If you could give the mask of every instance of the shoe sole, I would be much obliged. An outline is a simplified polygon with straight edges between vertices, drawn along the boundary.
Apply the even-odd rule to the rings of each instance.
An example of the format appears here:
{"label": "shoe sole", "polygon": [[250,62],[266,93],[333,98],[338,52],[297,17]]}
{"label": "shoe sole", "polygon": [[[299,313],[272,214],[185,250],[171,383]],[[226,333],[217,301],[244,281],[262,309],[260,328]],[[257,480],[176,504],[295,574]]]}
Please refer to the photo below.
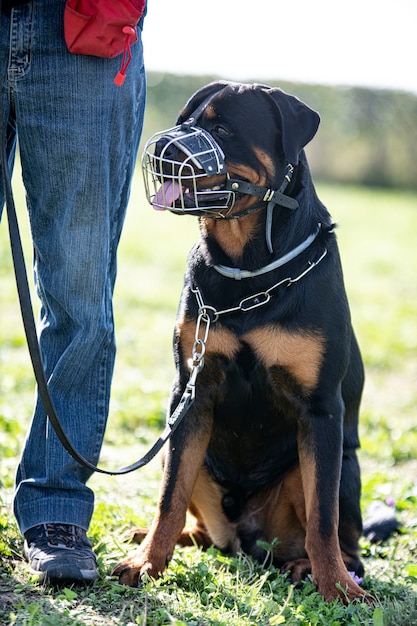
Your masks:
{"label": "shoe sole", "polygon": [[30,568],[30,574],[37,577],[40,582],[56,586],[60,586],[72,584],[87,585],[92,583],[99,578],[99,573],[96,571],[75,569],[75,570],[60,568],[58,571],[51,568],[45,571],[35,570]]}

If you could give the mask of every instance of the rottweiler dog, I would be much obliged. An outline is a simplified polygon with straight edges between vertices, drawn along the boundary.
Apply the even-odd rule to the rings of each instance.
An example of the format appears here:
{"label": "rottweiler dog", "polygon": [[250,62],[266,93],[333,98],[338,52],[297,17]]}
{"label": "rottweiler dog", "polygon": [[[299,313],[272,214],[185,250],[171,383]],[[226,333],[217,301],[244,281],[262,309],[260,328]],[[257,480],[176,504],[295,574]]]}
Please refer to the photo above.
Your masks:
{"label": "rottweiler dog", "polygon": [[[176,544],[214,546],[229,554],[243,551],[262,562],[266,558],[265,545],[269,545],[274,563],[297,582],[310,575],[325,600],[371,599],[354,580],[364,574],[357,543],[361,533],[358,415],[364,378],[361,356],[352,327],[335,232],[330,215],[316,194],[304,149],[317,132],[320,116],[298,99],[276,88],[219,81],[206,86],[191,97],[180,115],[175,128],[160,134],[149,162],[158,191],[150,198],[155,207],[199,216],[201,237],[190,252],[174,335],[176,374],[170,400],[171,413],[177,406],[190,379],[190,370],[201,364],[195,377],[195,399],[170,439],[164,462],[163,478],[156,515],[149,531],[136,530],[135,539],[142,545],[113,570],[122,583],[136,587],[142,575],[158,577],[171,558]],[[195,521],[185,528],[187,509]],[[198,139],[188,140],[193,131]]]}

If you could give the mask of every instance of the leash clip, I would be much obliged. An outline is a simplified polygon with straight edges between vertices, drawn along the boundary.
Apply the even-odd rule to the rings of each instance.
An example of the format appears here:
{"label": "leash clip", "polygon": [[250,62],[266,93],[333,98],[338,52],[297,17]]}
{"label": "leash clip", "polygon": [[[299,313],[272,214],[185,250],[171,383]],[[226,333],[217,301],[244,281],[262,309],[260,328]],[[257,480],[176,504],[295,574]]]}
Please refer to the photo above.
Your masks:
{"label": "leash clip", "polygon": [[[196,326],[195,337],[192,352],[192,356],[188,361],[188,365],[190,372],[190,376],[186,386],[186,393],[190,393],[191,401],[195,400],[195,387],[198,374],[200,373],[204,366],[204,358],[206,350],[206,344],[210,327],[211,320],[204,305],[198,288],[196,288],[195,294],[198,295],[200,300],[199,305],[199,309]],[[200,339],[200,329],[202,329],[202,323],[205,324],[204,336]]]}
{"label": "leash clip", "polygon": [[195,389],[197,377],[200,372],[204,366],[204,360],[203,356],[197,365],[193,365],[191,371],[189,379],[186,386],[185,393],[189,393],[191,401],[195,401]]}

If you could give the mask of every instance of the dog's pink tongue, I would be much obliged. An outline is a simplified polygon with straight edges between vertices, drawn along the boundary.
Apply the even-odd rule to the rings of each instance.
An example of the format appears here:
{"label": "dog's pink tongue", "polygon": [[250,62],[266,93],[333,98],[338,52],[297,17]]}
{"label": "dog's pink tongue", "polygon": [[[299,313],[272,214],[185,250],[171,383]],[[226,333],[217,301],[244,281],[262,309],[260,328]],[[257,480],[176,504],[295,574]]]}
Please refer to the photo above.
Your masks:
{"label": "dog's pink tongue", "polygon": [[181,189],[180,186],[177,182],[168,181],[163,184],[157,193],[152,204],[156,210],[165,210],[164,207],[167,206],[173,206],[174,202],[179,198]]}

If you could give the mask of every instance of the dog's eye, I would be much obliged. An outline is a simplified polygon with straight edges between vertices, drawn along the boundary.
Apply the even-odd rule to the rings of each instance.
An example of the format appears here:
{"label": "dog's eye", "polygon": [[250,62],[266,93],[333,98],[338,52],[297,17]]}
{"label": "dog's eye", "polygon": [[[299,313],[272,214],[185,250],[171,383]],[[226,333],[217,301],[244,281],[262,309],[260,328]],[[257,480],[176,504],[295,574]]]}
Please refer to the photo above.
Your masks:
{"label": "dog's eye", "polygon": [[213,133],[214,135],[219,137],[220,138],[224,138],[230,136],[230,131],[224,127],[220,125],[216,125],[213,130]]}

